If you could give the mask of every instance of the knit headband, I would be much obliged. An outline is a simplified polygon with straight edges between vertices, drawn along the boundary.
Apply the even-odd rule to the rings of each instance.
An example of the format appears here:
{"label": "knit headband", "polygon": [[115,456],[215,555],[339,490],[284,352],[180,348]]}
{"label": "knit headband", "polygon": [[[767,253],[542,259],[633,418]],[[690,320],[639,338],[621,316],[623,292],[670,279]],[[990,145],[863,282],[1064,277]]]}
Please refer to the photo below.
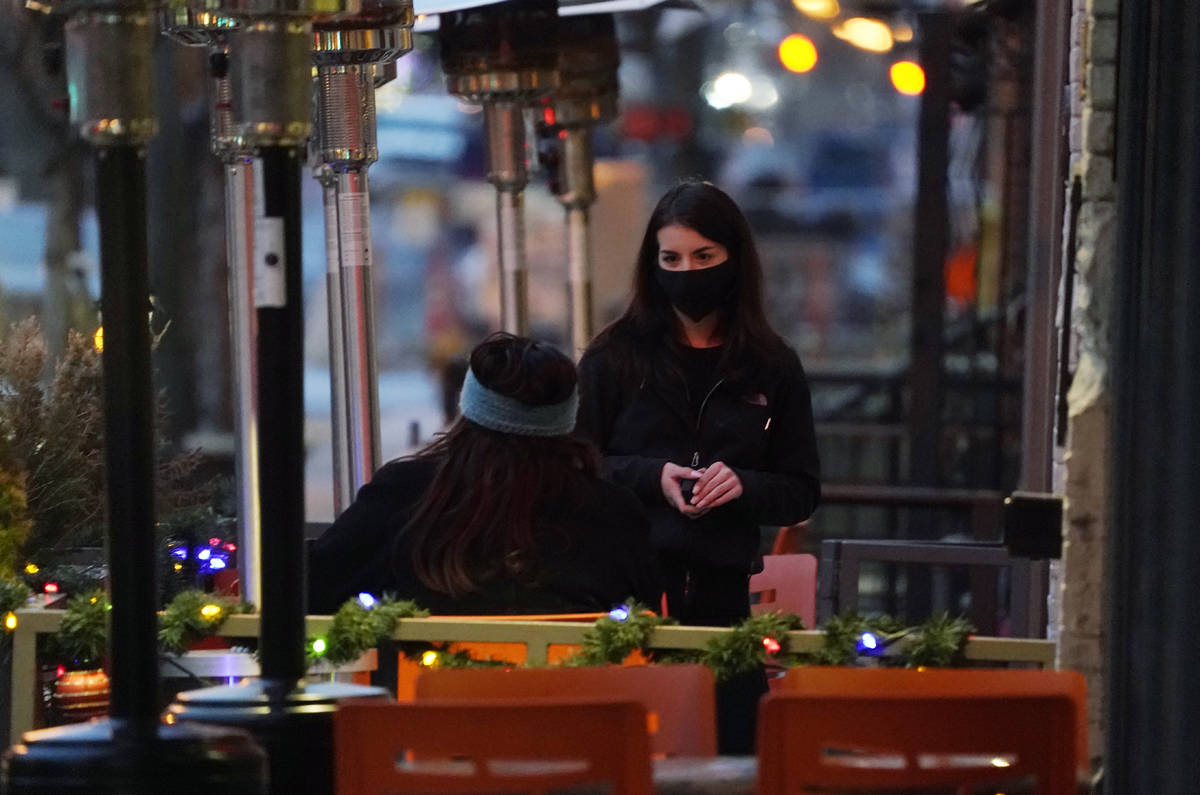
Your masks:
{"label": "knit headband", "polygon": [[570,434],[575,426],[578,403],[578,389],[566,400],[555,404],[539,406],[531,406],[487,388],[478,381],[472,371],[468,369],[460,396],[459,406],[463,416],[467,419],[488,429],[504,433],[529,436],[556,436]]}

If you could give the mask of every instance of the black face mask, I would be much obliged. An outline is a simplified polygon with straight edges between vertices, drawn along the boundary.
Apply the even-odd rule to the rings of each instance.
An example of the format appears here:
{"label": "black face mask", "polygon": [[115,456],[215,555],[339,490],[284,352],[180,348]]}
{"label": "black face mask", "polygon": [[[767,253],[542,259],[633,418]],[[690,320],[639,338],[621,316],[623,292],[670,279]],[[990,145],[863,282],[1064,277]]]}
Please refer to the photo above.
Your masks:
{"label": "black face mask", "polygon": [[672,305],[693,321],[699,321],[720,307],[730,295],[736,282],[736,271],[733,263],[729,259],[715,266],[698,270],[671,271],[658,266],[655,274],[657,283],[662,287]]}

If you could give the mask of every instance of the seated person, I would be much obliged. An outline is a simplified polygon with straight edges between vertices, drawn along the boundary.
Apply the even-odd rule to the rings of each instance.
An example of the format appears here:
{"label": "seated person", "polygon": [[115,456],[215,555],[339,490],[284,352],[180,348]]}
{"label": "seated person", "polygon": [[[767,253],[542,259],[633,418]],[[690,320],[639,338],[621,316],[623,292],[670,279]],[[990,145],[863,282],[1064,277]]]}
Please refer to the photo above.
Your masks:
{"label": "seated person", "polygon": [[548,344],[497,333],[474,349],[460,399],[461,415],[442,436],[414,456],[385,464],[359,492],[354,502],[311,547],[309,566],[310,613],[328,614],[361,592],[412,600],[436,614],[504,614],[606,611],[630,596],[657,607],[661,591],[648,536],[648,524],[638,500],[630,491],[599,478],[600,457],[592,445],[572,437],[578,400],[576,369],[570,359]]}

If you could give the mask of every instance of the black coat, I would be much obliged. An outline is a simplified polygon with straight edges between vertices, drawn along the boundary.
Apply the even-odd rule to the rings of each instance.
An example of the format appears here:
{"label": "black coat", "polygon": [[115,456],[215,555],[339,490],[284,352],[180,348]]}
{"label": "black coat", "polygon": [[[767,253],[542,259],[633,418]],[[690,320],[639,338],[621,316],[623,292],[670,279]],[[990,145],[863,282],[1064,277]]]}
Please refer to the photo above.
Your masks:
{"label": "black coat", "polygon": [[500,577],[481,584],[478,590],[457,599],[423,586],[413,572],[402,531],[436,471],[437,462],[429,459],[409,459],[387,463],[359,492],[354,502],[311,547],[309,562],[309,612],[328,615],[360,592],[410,599],[437,614],[508,614],[606,611],[631,596],[648,605],[657,605],[661,590],[648,537],[647,521],[637,499],[624,488],[583,474],[571,479],[566,492],[538,509],[535,521],[559,529],[538,531],[537,582],[530,584]]}
{"label": "black coat", "polygon": [[[580,361],[581,399],[577,431],[600,446],[613,481],[633,489],[646,507],[651,522],[653,543],[659,551],[687,562],[748,570],[759,551],[759,525],[790,525],[809,518],[820,498],[819,467],[809,388],[799,358],[788,348],[766,372],[756,374],[753,381],[719,381],[702,404],[697,422],[691,413],[684,379],[667,374],[637,383],[623,382],[614,347],[591,348]],[[735,470],[744,488],[742,496],[695,519],[685,517],[665,501],[660,484],[661,469],[667,461],[684,466],[703,467],[720,460]]]}

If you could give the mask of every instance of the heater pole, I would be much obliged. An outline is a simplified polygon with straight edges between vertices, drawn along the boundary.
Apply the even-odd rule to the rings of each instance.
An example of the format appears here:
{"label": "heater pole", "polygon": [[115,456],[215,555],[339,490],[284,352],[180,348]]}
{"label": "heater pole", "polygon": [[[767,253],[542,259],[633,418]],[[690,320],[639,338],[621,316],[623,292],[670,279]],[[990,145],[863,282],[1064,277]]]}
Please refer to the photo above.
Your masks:
{"label": "heater pole", "polygon": [[271,407],[259,415],[259,473],[262,516],[262,566],[270,575],[262,581],[262,619],[259,654],[263,678],[292,686],[306,674],[304,610],[295,608],[306,604],[306,581],[303,556],[304,492],[303,321],[301,270],[301,193],[299,169],[303,151],[295,146],[261,146],[256,175],[256,197],[262,197],[255,212],[254,269],[258,332],[259,404]]}
{"label": "heater pole", "polygon": [[372,262],[368,176],[369,165],[377,160],[375,101],[375,88],[394,75],[394,61],[412,49],[412,0],[376,0],[355,13],[315,22],[312,57],[315,69],[314,175],[323,186],[325,215],[335,512],[341,514],[382,463],[379,422],[376,346],[374,328]]}
{"label": "heater pole", "polygon": [[71,121],[96,150],[97,208],[100,231],[101,304],[104,324],[103,373],[109,574],[112,601],[109,652],[111,699],[108,719],[30,732],[4,756],[4,791],[26,793],[101,792],[152,792],[169,782],[172,790],[190,795],[219,789],[228,793],[261,793],[266,779],[265,753],[245,733],[224,729],[159,725],[156,593],[155,587],[154,436],[155,396],[151,364],[144,147],[157,130],[153,104],[152,55],[156,31],[149,3],[100,1],[64,5],[67,72],[71,93]]}
{"label": "heater pole", "polygon": [[105,333],[103,347],[105,431],[109,525],[112,636],[110,646],[111,690],[110,717],[124,722],[133,737],[147,738],[153,735],[158,721],[157,690],[158,668],[154,532],[154,391],[151,366],[149,327],[147,321],[149,289],[148,281],[144,154],[137,143],[100,148],[97,153],[97,183],[104,192],[97,206],[100,237],[101,303]]}

